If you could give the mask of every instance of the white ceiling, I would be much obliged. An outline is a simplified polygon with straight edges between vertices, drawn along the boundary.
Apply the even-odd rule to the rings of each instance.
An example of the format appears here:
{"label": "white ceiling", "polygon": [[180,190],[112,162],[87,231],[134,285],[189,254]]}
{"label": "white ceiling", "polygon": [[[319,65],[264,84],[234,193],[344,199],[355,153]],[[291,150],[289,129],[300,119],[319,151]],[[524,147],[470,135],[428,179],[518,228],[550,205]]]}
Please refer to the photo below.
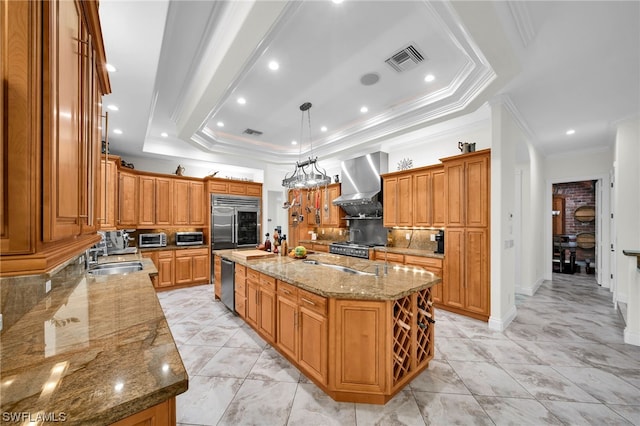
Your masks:
{"label": "white ceiling", "polygon": [[[248,1],[234,2],[101,0],[100,13],[108,62],[119,70],[110,74],[112,91],[103,102],[120,107],[109,116],[111,150],[122,155],[193,159],[224,164],[252,166],[259,162],[289,164],[308,152],[312,140],[315,155],[334,159],[411,130],[462,122],[448,120],[481,111],[488,121],[488,108],[477,108],[498,97],[508,105],[534,143],[546,156],[581,149],[604,149],[613,143],[615,122],[640,113],[640,3],[635,1],[531,1],[497,2],[355,1]],[[426,57],[413,68],[398,74],[384,60],[411,43]],[[311,102],[311,135],[305,121],[302,133],[300,103]],[[360,82],[361,76],[376,72],[380,81],[367,87]],[[280,68],[273,72],[267,66],[270,60],[278,60]],[[261,136],[242,134],[247,127],[262,132]],[[424,82],[425,74],[434,74],[434,82]],[[245,106],[235,102],[240,95],[247,99]],[[577,132],[570,137],[564,133],[571,127]],[[366,114],[359,111],[364,104],[370,109]]]}

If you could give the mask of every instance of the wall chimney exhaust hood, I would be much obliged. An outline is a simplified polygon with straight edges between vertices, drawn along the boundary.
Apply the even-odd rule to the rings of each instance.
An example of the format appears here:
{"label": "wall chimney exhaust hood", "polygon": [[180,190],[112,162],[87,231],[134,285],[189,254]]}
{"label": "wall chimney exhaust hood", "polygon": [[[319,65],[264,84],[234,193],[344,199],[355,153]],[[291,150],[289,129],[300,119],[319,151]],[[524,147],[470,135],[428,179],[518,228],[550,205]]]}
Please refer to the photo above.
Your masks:
{"label": "wall chimney exhaust hood", "polygon": [[382,214],[382,181],[380,175],[388,171],[388,154],[383,152],[376,152],[341,162],[341,174],[342,178],[341,189],[341,196],[333,200],[332,203],[343,208],[351,218],[361,219],[374,217],[379,218]]}

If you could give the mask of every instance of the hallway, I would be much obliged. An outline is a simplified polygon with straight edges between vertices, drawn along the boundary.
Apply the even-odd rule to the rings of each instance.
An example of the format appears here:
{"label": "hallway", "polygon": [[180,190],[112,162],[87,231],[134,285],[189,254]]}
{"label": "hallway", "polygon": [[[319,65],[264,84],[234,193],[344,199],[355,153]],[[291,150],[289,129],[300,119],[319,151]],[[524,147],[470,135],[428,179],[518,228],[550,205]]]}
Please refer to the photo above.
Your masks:
{"label": "hallway", "polygon": [[573,425],[630,424],[640,425],[640,347],[623,344],[623,322],[611,302],[611,294],[596,284],[593,276],[554,274],[552,281],[543,284],[534,296],[517,296],[517,317],[504,333],[488,330],[487,324],[441,310],[436,313],[436,354],[428,369],[384,406],[335,402],[328,397],[219,302],[214,300],[212,286],[208,285],[160,293],[158,295],[190,377],[189,391],[177,398],[177,423],[185,425],[444,425],[569,424]]}

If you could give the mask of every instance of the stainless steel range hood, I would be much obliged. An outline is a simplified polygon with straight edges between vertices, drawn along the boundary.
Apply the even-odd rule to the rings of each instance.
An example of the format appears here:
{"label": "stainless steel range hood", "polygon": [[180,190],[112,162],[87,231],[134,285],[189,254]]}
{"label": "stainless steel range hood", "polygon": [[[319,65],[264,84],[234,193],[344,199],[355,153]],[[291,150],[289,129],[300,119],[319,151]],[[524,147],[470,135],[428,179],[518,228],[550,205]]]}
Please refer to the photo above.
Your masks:
{"label": "stainless steel range hood", "polygon": [[380,174],[388,171],[388,154],[383,152],[377,152],[344,161],[341,165],[342,178],[341,189],[341,196],[333,200],[332,204],[342,207],[350,217],[355,219],[378,218],[382,216],[382,183]]}

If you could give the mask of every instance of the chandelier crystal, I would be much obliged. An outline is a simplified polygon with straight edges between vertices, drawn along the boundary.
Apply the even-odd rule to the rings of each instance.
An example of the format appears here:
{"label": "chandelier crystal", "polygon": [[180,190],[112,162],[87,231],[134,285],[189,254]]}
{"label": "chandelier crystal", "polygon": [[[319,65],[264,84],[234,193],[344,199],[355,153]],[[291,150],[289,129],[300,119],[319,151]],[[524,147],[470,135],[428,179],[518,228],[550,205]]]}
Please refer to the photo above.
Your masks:
{"label": "chandelier crystal", "polygon": [[311,126],[310,109],[313,105],[309,102],[306,102],[299,106],[302,113],[300,131],[300,153],[302,149],[303,125],[305,112],[307,113],[309,130],[310,154],[307,160],[296,162],[294,171],[290,174],[286,174],[282,182],[282,186],[289,189],[300,188],[310,188],[327,185],[331,182],[331,178],[327,175],[326,170],[320,167],[317,162],[317,156],[313,157],[313,149],[311,137]]}

